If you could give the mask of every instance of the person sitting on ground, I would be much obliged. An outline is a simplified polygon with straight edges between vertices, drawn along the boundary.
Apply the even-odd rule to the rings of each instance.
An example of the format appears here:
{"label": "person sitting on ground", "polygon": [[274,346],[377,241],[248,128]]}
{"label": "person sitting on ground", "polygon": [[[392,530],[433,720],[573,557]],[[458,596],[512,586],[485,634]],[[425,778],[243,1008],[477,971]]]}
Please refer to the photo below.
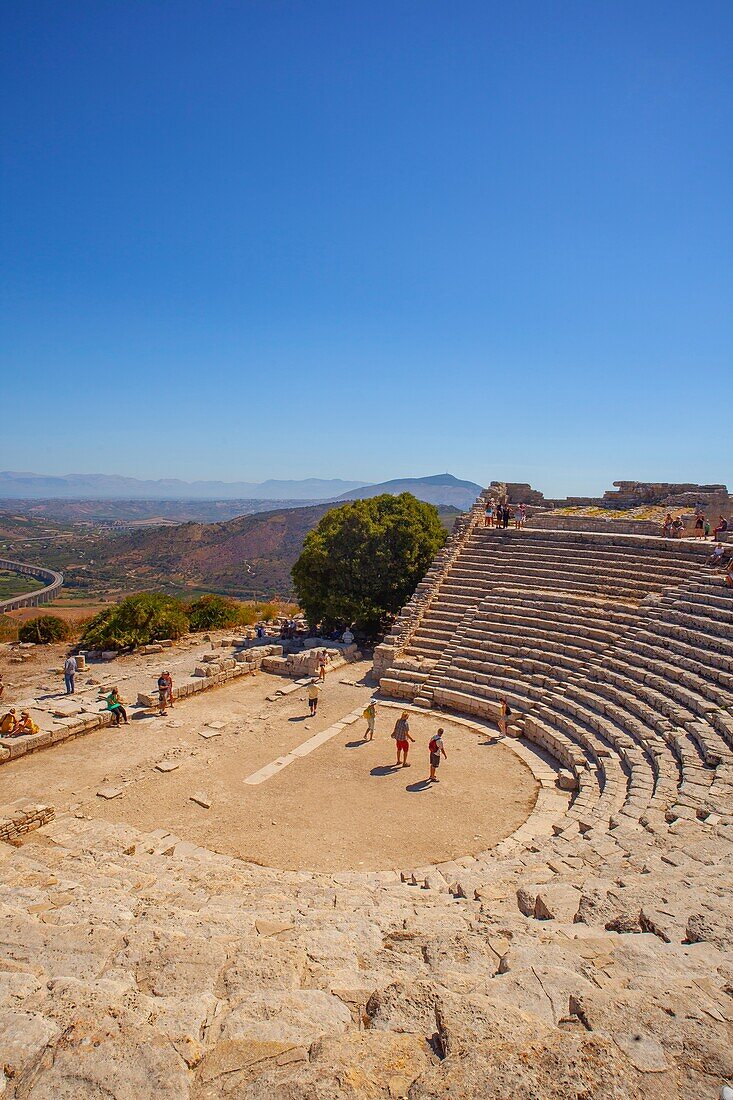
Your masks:
{"label": "person sitting on ground", "polygon": [[28,711],[22,711],[20,720],[14,732],[16,736],[37,734],[40,732],[40,728],[36,722],[32,719]]}
{"label": "person sitting on ground", "polygon": [[313,717],[316,715],[318,706],[320,690],[320,685],[318,681],[313,679],[309,685],[307,691],[307,695],[309,706],[310,716]]}
{"label": "person sitting on ground", "polygon": [[115,686],[106,698],[106,707],[112,714],[114,723],[117,727],[123,722],[128,725],[128,719],[126,711],[123,705],[123,701],[118,690]]}
{"label": "person sitting on ground", "polygon": [[15,708],[11,708],[0,720],[0,736],[10,736],[14,734],[18,725]]}
{"label": "person sitting on ground", "polygon": [[672,526],[673,536],[677,538],[683,538],[685,531],[685,525],[682,517],[678,515],[674,520]]}
{"label": "person sitting on ground", "polygon": [[711,566],[716,566],[722,564],[723,557],[725,552],[725,549],[722,543],[716,543],[710,556],[707,560],[707,564]]}
{"label": "person sitting on ground", "polygon": [[376,707],[373,698],[363,712],[362,717],[366,719],[367,723],[366,730],[363,736],[363,740],[373,740],[375,728],[376,712]]}
{"label": "person sitting on ground", "polygon": [[672,515],[668,512],[662,525],[662,534],[664,538],[668,538],[672,537],[673,519]]}
{"label": "person sitting on ground", "polygon": [[407,760],[409,749],[409,743],[414,741],[409,732],[409,717],[407,711],[403,711],[401,716],[397,721],[391,736],[396,742],[397,755],[396,766],[409,767]]}
{"label": "person sitting on ground", "polygon": [[441,761],[441,755],[447,759],[447,755],[444,748],[442,739],[444,732],[443,728],[438,728],[436,735],[429,741],[430,781],[436,783],[439,781],[436,775],[436,770],[439,766]]}
{"label": "person sitting on ground", "polygon": [[719,535],[728,531],[728,521],[720,514],[718,523],[713,531],[713,537],[716,541]]}

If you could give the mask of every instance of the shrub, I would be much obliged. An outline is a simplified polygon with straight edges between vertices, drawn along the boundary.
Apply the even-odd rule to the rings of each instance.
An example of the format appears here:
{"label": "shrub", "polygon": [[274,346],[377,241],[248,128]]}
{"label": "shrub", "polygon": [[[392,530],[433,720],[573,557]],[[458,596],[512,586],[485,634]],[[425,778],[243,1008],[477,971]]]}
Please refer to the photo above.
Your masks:
{"label": "shrub", "polygon": [[386,494],[364,500],[358,500],[330,510],[306,537],[302,552],[291,572],[300,603],[311,625],[319,623],[328,630],[351,623],[372,637],[380,632],[409,598],[447,536],[435,507],[419,501],[408,492],[396,496]]}
{"label": "shrub", "polygon": [[228,628],[243,623],[243,608],[239,602],[231,598],[213,594],[208,594],[200,597],[188,606],[189,627],[191,631],[203,631]]}
{"label": "shrub", "polygon": [[70,634],[70,628],[66,621],[56,615],[43,615],[25,622],[19,627],[18,637],[21,642],[32,642],[38,644],[47,644],[53,642],[62,641],[68,638]]}
{"label": "shrub", "polygon": [[83,632],[80,643],[84,648],[97,649],[123,649],[148,644],[158,638],[178,638],[188,630],[188,618],[182,603],[176,598],[158,593],[141,593],[123,599],[120,603],[104,610],[94,617]]}

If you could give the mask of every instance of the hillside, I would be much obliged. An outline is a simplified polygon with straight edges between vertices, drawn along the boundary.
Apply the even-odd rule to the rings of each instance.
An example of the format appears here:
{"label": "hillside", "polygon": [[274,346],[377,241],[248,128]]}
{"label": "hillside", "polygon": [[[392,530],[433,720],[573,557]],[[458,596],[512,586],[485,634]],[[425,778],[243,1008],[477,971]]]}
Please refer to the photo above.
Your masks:
{"label": "hillside", "polygon": [[[103,545],[97,547],[94,570],[97,579],[128,590],[158,586],[196,590],[204,589],[240,596],[287,596],[292,594],[290,571],[299,554],[306,534],[332,505],[319,504],[300,508],[290,508],[240,517],[223,523],[207,524],[192,523],[135,530],[109,537]],[[449,527],[458,513],[454,508],[439,509],[444,523]]]}
{"label": "hillside", "polygon": [[[332,505],[319,504],[300,508],[290,508],[240,517],[223,523],[207,524],[189,523],[176,526],[139,529],[110,537],[96,552],[94,571],[96,578],[128,590],[161,586],[168,588],[215,591],[244,597],[263,596],[288,596],[292,594],[290,571],[300,552],[306,534]],[[452,508],[440,508],[439,512],[446,527],[451,527],[458,511]]]}
{"label": "hillside", "polygon": [[452,506],[462,511],[471,508],[483,487],[473,482],[460,480],[449,473],[419,478],[402,478],[350,490],[340,496],[338,500],[365,499],[385,493],[397,495],[403,492],[410,492],[420,500],[437,505]]}

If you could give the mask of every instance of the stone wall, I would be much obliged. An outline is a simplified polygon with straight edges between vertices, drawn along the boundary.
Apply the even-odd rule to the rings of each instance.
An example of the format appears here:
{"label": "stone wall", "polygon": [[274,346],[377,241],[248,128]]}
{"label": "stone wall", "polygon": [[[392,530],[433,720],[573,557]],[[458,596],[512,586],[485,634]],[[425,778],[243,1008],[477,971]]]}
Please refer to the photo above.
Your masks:
{"label": "stone wall", "polygon": [[63,584],[63,574],[46,568],[4,559],[0,559],[0,569],[14,572],[21,575],[33,577],[45,583],[45,587],[39,590],[14,597],[4,601],[0,601],[0,613],[4,613],[24,607],[33,607],[40,606],[49,602],[56,597]]}
{"label": "stone wall", "polygon": [[55,807],[45,804],[35,804],[22,799],[11,804],[0,807],[0,842],[13,843],[20,840],[28,833],[52,821],[55,816]]}

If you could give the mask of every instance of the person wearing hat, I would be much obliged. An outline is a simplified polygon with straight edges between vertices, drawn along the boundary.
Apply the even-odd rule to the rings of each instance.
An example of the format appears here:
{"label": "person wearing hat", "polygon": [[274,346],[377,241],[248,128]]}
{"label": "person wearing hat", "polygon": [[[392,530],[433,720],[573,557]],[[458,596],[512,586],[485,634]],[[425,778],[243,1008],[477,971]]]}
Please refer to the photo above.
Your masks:
{"label": "person wearing hat", "polygon": [[18,725],[15,709],[11,708],[0,720],[0,736],[6,736],[14,734]]}
{"label": "person wearing hat", "polygon": [[40,729],[36,722],[32,719],[28,711],[25,710],[21,712],[21,719],[15,730],[15,735],[19,736],[39,733]]}

